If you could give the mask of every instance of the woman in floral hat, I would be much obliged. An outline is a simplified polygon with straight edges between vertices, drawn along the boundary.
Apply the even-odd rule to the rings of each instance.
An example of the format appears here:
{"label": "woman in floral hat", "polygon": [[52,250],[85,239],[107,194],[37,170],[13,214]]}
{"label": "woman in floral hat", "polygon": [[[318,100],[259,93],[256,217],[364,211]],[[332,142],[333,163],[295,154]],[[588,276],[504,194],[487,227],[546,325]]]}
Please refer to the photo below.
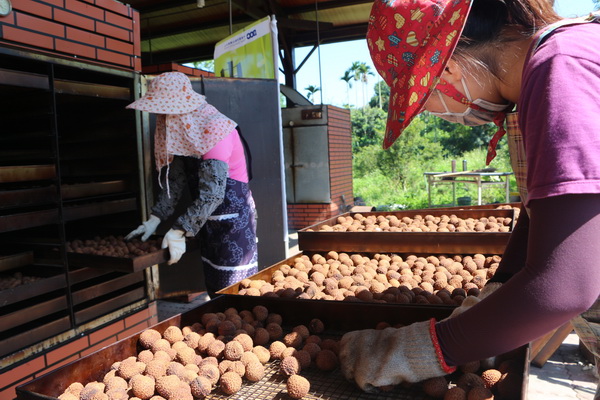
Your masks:
{"label": "woman in floral hat", "polygon": [[[446,320],[418,322],[405,327],[350,332],[342,338],[340,356],[343,373],[367,392],[403,382],[416,382],[450,373],[461,365],[501,354],[524,345],[571,320],[590,308],[600,295],[600,129],[600,25],[598,16],[567,20],[557,17],[549,0],[375,0],[370,18],[367,41],[375,65],[391,89],[389,111],[384,147],[389,147],[418,113],[425,109],[442,118],[467,125],[478,125],[494,121],[499,128],[488,149],[488,164],[494,156],[496,142],[506,133],[503,122],[508,121],[508,139],[513,167],[525,207],[512,234],[497,272],[477,297],[470,296]],[[586,343],[598,357],[598,337]]]}
{"label": "woman in floral hat", "polygon": [[140,235],[143,241],[154,233],[160,223],[172,215],[187,186],[194,200],[177,219],[164,237],[162,247],[170,250],[169,264],[177,263],[185,252],[185,237],[199,236],[207,292],[211,297],[217,291],[257,272],[257,251],[255,209],[254,202],[248,183],[251,176],[246,158],[249,152],[235,122],[219,112],[216,108],[206,102],[205,97],[195,92],[188,77],[181,72],[166,72],[152,79],[146,95],[126,107],[156,114],[156,128],[154,136],[154,153],[161,191],[152,209],[150,218],[126,236],[127,240]]}

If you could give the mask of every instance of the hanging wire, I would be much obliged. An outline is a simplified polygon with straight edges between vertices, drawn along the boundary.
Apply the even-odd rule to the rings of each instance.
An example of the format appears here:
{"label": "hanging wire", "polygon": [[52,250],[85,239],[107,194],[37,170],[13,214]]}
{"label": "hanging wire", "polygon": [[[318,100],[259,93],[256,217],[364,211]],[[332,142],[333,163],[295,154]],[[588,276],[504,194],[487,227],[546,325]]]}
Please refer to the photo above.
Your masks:
{"label": "hanging wire", "polygon": [[232,35],[233,31],[232,30],[232,0],[230,0],[228,1],[229,5],[229,35]]}
{"label": "hanging wire", "polygon": [[315,12],[317,28],[316,30],[317,34],[317,43],[318,59],[319,81],[320,92],[321,106],[323,103],[323,90],[322,75],[321,62],[320,39],[319,14],[318,13],[318,0],[315,0]]}

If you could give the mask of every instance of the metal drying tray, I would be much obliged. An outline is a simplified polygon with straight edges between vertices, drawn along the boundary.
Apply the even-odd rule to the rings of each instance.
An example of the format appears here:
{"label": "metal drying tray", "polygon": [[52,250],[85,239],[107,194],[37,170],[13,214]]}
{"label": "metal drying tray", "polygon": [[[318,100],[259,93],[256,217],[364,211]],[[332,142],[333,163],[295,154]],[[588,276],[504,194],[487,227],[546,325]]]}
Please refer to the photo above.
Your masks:
{"label": "metal drying tray", "polygon": [[[373,328],[377,323],[385,321],[391,324],[401,323],[406,324],[431,318],[441,319],[450,315],[450,310],[425,306],[368,304],[318,301],[277,299],[271,298],[222,295],[187,312],[179,314],[152,327],[160,332],[173,325],[181,327],[190,326],[201,319],[202,314],[210,312],[222,312],[228,308],[233,307],[240,311],[245,309],[250,310],[257,305],[266,306],[270,312],[279,313],[283,318],[283,326],[285,331],[299,324],[307,324],[313,318],[319,318],[325,323],[326,331],[323,336],[339,338],[345,332],[358,329]],[[17,400],[46,400],[55,399],[73,382],[85,383],[96,380],[101,380],[113,363],[138,354],[138,333],[17,387]],[[388,400],[397,399],[415,400],[428,398],[420,389],[418,384],[407,387],[400,385],[392,391],[375,394],[364,393],[353,384],[344,379],[339,368],[330,372],[323,372],[312,367],[300,373],[311,382],[311,390],[305,399],[355,400]],[[241,391],[227,397],[215,389],[206,399],[275,400],[288,398],[285,387],[285,378],[278,373],[278,362],[268,362],[264,378],[255,384],[244,381]],[[522,393],[518,400],[526,398],[529,351],[527,346],[523,346],[511,355],[523,368]]]}
{"label": "metal drying tray", "polygon": [[[140,271],[155,265],[169,261],[170,256],[169,252],[167,248],[132,258],[113,257],[100,255],[79,253],[71,252],[67,252],[67,259],[70,266],[95,268],[107,270],[121,271],[130,273]],[[197,249],[199,244],[197,240],[189,237],[186,241],[186,246],[188,251]],[[155,235],[150,238],[157,238]]]}
{"label": "metal drying tray", "polygon": [[[435,254],[446,253],[465,254],[472,253],[495,254],[502,254],[508,242],[511,232],[361,232],[341,232],[319,231],[323,225],[336,225],[338,217],[344,217],[353,216],[358,213],[348,212],[318,223],[298,231],[298,246],[300,250],[317,251],[376,252],[426,253]],[[511,231],[514,223],[514,209],[477,209],[475,210],[452,210],[452,214],[462,219],[471,218],[479,218],[491,216],[512,218]],[[393,212],[373,212],[359,213],[365,216],[394,215],[399,218],[406,217],[413,217],[418,214],[438,216],[450,214],[448,210],[427,209]]]}

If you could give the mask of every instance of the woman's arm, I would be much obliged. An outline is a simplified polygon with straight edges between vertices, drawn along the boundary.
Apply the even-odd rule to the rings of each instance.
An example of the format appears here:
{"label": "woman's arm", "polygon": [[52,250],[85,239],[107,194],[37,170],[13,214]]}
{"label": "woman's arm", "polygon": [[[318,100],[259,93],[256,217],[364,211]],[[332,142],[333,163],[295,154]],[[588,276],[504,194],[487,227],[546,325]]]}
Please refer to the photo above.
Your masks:
{"label": "woman's arm", "polygon": [[467,362],[498,355],[527,343],[558,327],[589,308],[600,295],[600,248],[598,244],[600,237],[600,194],[579,194],[575,195],[565,195],[530,201],[529,237],[526,261],[522,269],[491,295],[460,315],[437,323],[436,329],[445,360],[450,365],[461,365]]}
{"label": "woman's arm", "polygon": [[523,204],[516,224],[512,231],[501,261],[499,266],[495,273],[494,277],[490,279],[489,283],[495,282],[504,283],[523,268],[525,264],[527,253],[527,249],[529,230],[529,217]]}
{"label": "woman's arm", "polygon": [[161,176],[164,176],[162,183],[162,187],[160,191],[156,202],[152,208],[151,213],[163,221],[170,217],[174,212],[187,184],[187,177],[185,171],[183,157],[175,156],[172,162],[161,170]]}

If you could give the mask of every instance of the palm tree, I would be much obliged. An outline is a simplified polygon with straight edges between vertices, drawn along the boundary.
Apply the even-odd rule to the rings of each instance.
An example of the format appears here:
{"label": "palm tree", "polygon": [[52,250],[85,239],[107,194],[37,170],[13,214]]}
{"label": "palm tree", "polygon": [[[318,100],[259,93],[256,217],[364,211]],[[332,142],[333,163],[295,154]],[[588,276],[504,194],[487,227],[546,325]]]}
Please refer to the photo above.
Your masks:
{"label": "palm tree", "polygon": [[340,79],[346,82],[347,86],[347,103],[349,106],[349,90],[352,86],[351,80],[355,78],[354,77],[353,73],[350,68],[349,70],[346,70],[344,74]]}
{"label": "palm tree", "polygon": [[[359,73],[361,61],[355,61],[355,63],[354,61],[349,69],[350,74],[351,73],[354,80],[358,82],[360,79],[360,71]],[[356,92],[356,103],[358,107],[358,92]]]}
{"label": "palm tree", "polygon": [[368,77],[369,75],[374,76],[374,74],[371,70],[371,67],[364,62],[360,62],[358,66],[357,71],[359,78],[363,85],[363,107],[366,103],[366,94],[365,89],[368,83]]}
{"label": "palm tree", "polygon": [[594,4],[594,10],[600,11],[600,0],[593,0]]}
{"label": "palm tree", "polygon": [[321,90],[320,89],[319,87],[312,85],[310,85],[305,88],[306,89],[308,93],[307,92],[307,97],[309,101],[313,101],[312,98],[315,93]]}

